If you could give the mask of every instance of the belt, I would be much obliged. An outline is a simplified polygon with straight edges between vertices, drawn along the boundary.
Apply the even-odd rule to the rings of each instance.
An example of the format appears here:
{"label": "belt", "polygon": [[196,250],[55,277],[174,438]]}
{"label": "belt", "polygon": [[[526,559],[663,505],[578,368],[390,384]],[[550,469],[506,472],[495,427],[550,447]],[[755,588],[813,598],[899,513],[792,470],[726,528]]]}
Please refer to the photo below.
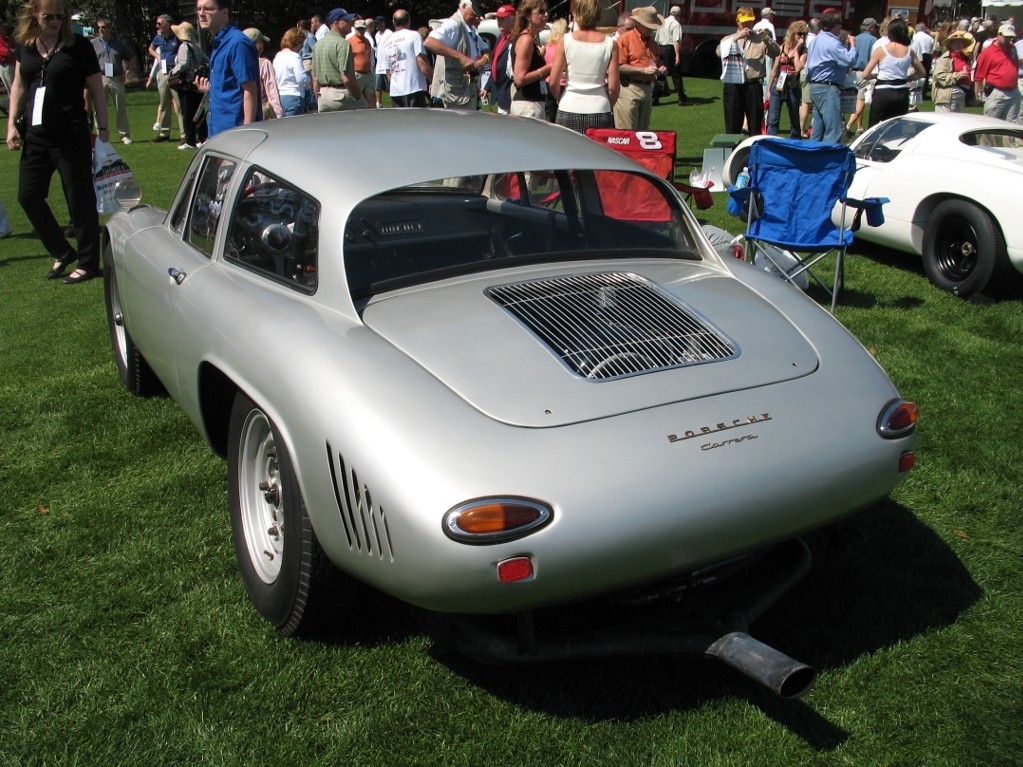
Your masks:
{"label": "belt", "polygon": [[844,88],[844,83],[840,83],[835,81],[811,81],[811,85],[825,85],[829,86],[834,87],[840,90]]}
{"label": "belt", "polygon": [[761,77],[759,78],[750,79],[746,80],[747,85],[748,84],[763,84],[765,78]]}
{"label": "belt", "polygon": [[620,76],[620,84],[624,86],[636,85],[641,86],[650,86],[653,84],[653,80],[646,81],[642,80],[635,80],[628,76]]}

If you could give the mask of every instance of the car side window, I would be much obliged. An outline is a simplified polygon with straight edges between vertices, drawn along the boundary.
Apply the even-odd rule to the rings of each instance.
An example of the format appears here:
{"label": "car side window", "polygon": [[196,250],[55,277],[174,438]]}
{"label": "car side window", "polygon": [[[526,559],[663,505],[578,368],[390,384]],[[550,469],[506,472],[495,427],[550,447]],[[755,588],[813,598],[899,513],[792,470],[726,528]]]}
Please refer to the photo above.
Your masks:
{"label": "car side window", "polygon": [[197,166],[193,165],[187,175],[181,186],[190,191],[182,194],[177,206],[173,211],[171,215],[171,227],[174,232],[180,236],[183,234],[185,222],[190,208],[191,193],[190,192],[194,184]]}
{"label": "car side window", "polygon": [[317,202],[299,190],[260,169],[252,169],[242,185],[228,225],[225,259],[307,293],[315,291],[317,280],[317,253],[319,206]]}
{"label": "car side window", "polygon": [[210,156],[203,168],[193,195],[188,226],[187,240],[209,257],[212,257],[219,223],[226,195],[236,166],[232,160]]}

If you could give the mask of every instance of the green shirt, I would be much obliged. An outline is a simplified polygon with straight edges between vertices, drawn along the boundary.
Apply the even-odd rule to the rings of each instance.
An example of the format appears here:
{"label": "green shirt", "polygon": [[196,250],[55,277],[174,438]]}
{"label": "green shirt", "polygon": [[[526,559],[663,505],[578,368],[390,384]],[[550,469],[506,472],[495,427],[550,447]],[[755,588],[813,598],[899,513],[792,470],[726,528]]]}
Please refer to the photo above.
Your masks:
{"label": "green shirt", "polygon": [[344,73],[354,78],[354,65],[350,46],[343,36],[332,30],[316,43],[313,50],[312,73],[319,86],[346,87]]}

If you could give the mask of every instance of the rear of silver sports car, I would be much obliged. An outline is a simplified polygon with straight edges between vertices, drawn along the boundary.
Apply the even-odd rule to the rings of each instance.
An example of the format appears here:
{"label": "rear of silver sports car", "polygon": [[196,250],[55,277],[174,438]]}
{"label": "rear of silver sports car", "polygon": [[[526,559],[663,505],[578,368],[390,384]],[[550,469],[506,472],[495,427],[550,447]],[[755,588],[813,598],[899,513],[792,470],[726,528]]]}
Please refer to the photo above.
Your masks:
{"label": "rear of silver sports car", "polygon": [[[806,573],[812,563],[799,536],[841,519],[890,493],[913,463],[915,412],[859,343],[801,294],[768,274],[740,268],[735,277],[713,266],[657,260],[555,266],[461,279],[388,296],[365,307],[362,320],[397,361],[373,395],[389,401],[388,421],[403,425],[377,446],[381,467],[352,465],[339,444],[328,447],[333,476],[345,478],[335,513],[349,528],[375,538],[387,556],[361,558],[358,575],[411,603],[441,614],[445,643],[476,657],[523,663],[570,656],[649,652],[706,654],[723,659],[785,696],[800,695],[812,685],[813,671],[747,636],[749,624]],[[603,619],[579,634],[549,630],[544,615],[581,603]],[[368,515],[344,500],[353,483],[374,499]],[[322,544],[344,562],[352,538],[327,540],[318,524]],[[402,483],[378,478],[385,457],[402,467]],[[515,615],[506,635],[481,615]],[[363,432],[387,435],[376,415]]]}

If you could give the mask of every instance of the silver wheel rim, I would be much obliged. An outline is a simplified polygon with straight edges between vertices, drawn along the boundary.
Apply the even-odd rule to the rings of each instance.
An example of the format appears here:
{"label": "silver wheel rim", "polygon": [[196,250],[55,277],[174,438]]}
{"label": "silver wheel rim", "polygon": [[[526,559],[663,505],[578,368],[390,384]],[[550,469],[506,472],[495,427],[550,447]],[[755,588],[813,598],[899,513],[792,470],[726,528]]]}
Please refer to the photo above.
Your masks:
{"label": "silver wheel rim", "polygon": [[269,421],[261,411],[253,409],[246,416],[240,436],[238,490],[242,530],[249,558],[255,572],[264,583],[272,584],[280,574],[284,549],[284,534],[282,492],[275,440]]}
{"label": "silver wheel rim", "polygon": [[112,272],[110,278],[110,309],[113,328],[113,337],[119,361],[122,367],[126,368],[127,364],[126,334],[122,310],[120,305],[119,294],[116,277]]}

